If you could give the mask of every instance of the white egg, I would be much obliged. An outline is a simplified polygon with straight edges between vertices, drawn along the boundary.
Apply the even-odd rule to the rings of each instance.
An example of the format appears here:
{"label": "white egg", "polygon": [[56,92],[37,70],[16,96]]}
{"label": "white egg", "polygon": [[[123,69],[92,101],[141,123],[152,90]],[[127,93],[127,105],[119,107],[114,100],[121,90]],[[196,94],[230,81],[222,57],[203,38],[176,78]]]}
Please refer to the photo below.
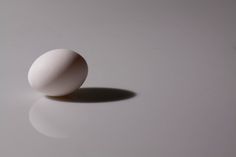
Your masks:
{"label": "white egg", "polygon": [[28,75],[28,80],[31,87],[49,96],[61,96],[66,95],[71,93],[77,89],[82,85],[86,78],[88,73],[88,68],[87,64],[85,60],[82,56],[75,52],[71,50],[63,49],[56,49],[45,53],[36,59],[30,68]]}

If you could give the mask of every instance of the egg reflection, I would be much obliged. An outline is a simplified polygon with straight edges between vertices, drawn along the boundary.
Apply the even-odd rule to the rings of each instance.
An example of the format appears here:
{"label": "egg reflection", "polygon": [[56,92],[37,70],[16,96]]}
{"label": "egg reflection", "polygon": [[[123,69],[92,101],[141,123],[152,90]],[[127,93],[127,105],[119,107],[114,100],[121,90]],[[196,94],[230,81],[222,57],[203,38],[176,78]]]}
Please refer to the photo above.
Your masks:
{"label": "egg reflection", "polygon": [[33,127],[40,133],[46,136],[54,138],[66,138],[70,137],[73,133],[78,132],[80,125],[79,127],[80,120],[84,118],[85,117],[81,118],[81,117],[78,104],[69,103],[65,104],[66,103],[51,100],[45,97],[44,97],[39,100],[33,104],[29,112],[29,120]]}

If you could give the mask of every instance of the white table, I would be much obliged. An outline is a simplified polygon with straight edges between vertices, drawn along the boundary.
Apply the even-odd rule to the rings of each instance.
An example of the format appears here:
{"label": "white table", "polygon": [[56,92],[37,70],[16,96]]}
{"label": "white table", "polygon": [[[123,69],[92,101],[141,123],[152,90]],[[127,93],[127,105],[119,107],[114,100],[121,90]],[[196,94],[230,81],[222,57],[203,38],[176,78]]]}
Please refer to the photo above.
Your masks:
{"label": "white table", "polygon": [[[0,91],[0,157],[7,157],[169,157],[236,157],[236,7],[236,0],[63,0],[20,0],[0,0],[0,68],[1,76]],[[83,87],[89,94],[84,102],[81,97],[75,100],[52,100],[30,88],[27,81],[27,73],[31,64],[38,56],[47,51],[56,48],[66,48],[78,51],[85,57],[89,65],[89,75]],[[107,95],[100,99],[95,93],[103,93],[109,92],[116,94],[112,99]],[[123,89],[137,94],[127,97],[125,91],[116,91]],[[102,88],[107,88],[105,92]]]}

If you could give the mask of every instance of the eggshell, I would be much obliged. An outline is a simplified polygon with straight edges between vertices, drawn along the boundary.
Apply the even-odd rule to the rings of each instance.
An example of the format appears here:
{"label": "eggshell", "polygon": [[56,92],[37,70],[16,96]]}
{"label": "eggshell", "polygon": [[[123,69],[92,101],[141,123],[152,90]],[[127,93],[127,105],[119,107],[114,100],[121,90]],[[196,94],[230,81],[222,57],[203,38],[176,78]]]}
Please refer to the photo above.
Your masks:
{"label": "eggshell", "polygon": [[47,52],[36,59],[30,68],[28,75],[28,80],[31,87],[49,96],[61,96],[66,95],[71,93],[77,89],[82,85],[86,78],[88,73],[88,66],[85,60],[82,56],[75,52],[71,50],[63,49],[56,49]]}

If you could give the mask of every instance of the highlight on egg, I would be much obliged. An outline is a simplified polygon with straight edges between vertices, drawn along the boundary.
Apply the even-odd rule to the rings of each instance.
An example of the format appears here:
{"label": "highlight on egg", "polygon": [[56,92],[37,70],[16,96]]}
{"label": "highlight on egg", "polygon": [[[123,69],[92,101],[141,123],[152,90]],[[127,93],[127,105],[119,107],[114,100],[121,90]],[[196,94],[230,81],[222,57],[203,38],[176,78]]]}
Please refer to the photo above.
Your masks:
{"label": "highlight on egg", "polygon": [[36,90],[43,93],[48,96],[60,96],[67,95],[71,93],[82,86],[88,74],[88,66],[85,60],[81,55],[74,51],[66,49],[56,49],[47,52],[40,56],[34,61],[29,70],[28,75],[28,80],[31,87]]}

